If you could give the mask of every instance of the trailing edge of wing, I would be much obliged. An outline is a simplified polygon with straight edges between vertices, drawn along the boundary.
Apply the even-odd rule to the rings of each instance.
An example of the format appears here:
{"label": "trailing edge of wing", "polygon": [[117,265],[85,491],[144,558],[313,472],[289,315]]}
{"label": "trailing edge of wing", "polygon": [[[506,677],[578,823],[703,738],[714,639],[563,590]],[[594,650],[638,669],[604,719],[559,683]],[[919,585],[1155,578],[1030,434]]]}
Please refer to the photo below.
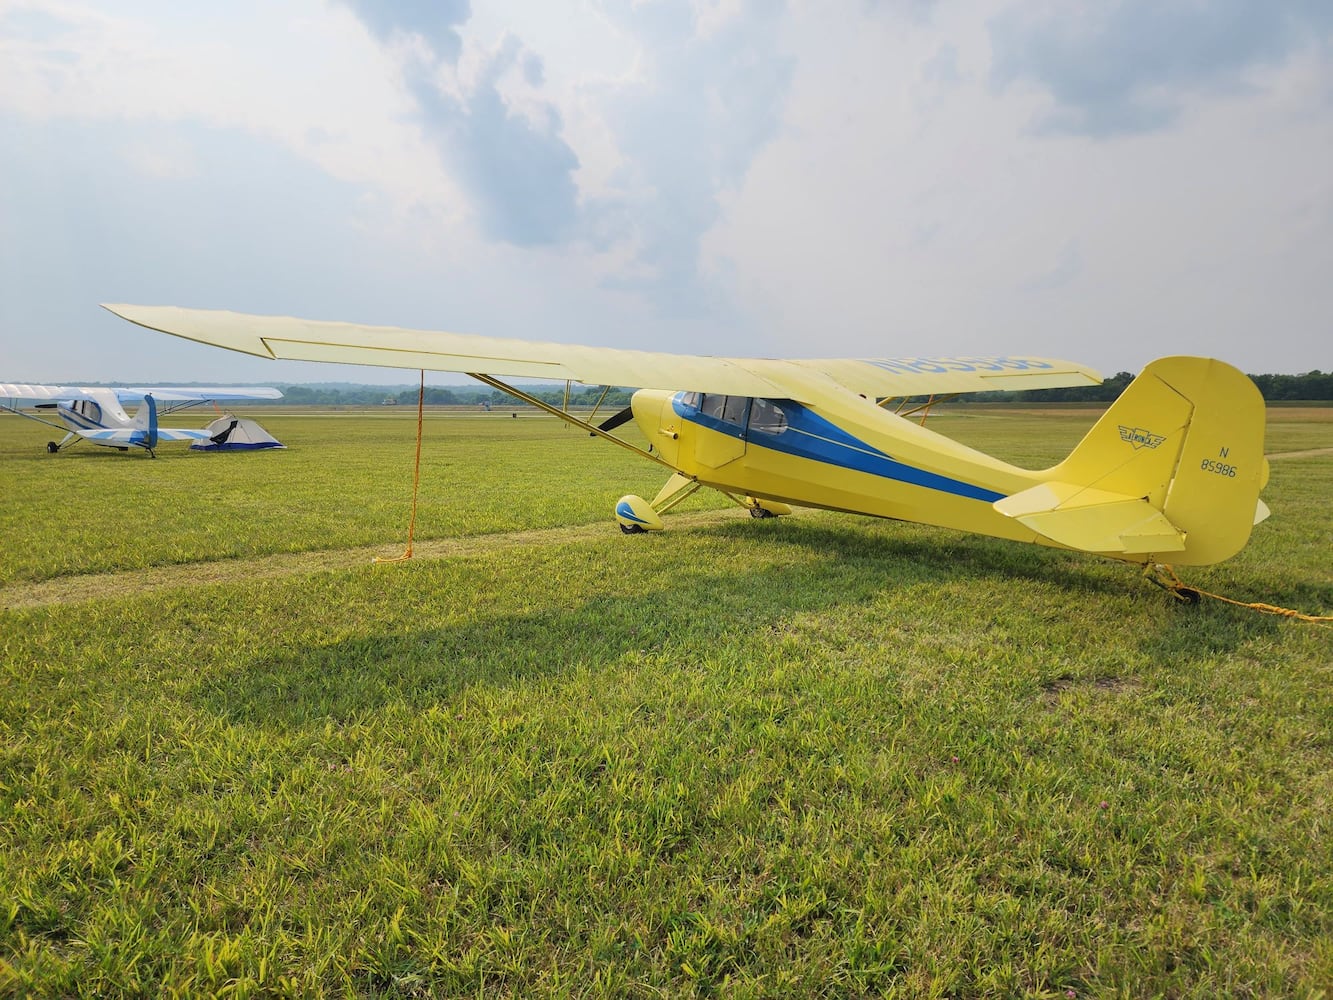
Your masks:
{"label": "trailing edge of wing", "polygon": [[1102,381],[1094,370],[1068,362],[1028,357],[785,360],[712,357],[486,337],[476,335],[166,307],[108,304],[104,308],[138,325],[169,334],[270,359],[320,361],[573,381],[584,383],[775,398],[791,398],[806,402],[830,383],[857,394],[874,397],[1092,385]]}

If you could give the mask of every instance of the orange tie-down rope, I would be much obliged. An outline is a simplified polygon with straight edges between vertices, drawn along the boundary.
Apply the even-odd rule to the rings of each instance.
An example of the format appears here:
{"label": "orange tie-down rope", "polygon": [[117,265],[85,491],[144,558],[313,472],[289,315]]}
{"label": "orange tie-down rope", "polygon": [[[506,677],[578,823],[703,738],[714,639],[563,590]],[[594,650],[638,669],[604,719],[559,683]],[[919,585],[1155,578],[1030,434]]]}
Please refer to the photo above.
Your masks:
{"label": "orange tie-down rope", "polygon": [[1182,600],[1192,603],[1197,602],[1199,596],[1203,596],[1236,606],[1301,621],[1329,627],[1326,623],[1333,622],[1333,616],[1320,616],[1307,614],[1295,610],[1259,602],[1243,602],[1186,585],[1179,577],[1171,566],[1166,564],[1150,564],[1145,570],[1145,576],[1151,581],[1166,589]]}
{"label": "orange tie-down rope", "polygon": [[413,555],[413,540],[417,509],[420,472],[420,461],[423,430],[424,390],[424,369],[420,373],[421,378],[418,399],[416,445],[411,510],[406,547],[403,553],[396,557],[375,557],[374,562],[398,562],[410,559]]}

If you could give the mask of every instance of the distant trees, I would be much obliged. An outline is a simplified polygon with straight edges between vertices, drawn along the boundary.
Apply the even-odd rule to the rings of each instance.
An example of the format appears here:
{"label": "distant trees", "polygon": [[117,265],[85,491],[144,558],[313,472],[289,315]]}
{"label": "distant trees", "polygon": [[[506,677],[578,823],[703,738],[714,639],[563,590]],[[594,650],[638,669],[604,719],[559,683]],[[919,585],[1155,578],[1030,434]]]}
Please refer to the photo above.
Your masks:
{"label": "distant trees", "polygon": [[[335,386],[317,385],[298,385],[280,386],[284,396],[278,403],[282,405],[305,406],[341,406],[346,407],[377,406],[387,404],[416,405],[419,388],[386,387],[348,384]],[[425,387],[423,400],[426,405],[439,406],[456,405],[479,406],[486,403],[496,406],[526,405],[515,397],[501,391],[479,386]],[[602,393],[602,387],[572,386],[568,400],[572,407],[585,408],[595,405]],[[521,387],[531,395],[553,405],[563,405],[565,391],[563,385]],[[612,388],[602,401],[602,408],[619,408],[628,404],[632,390]]]}
{"label": "distant trees", "polygon": [[1302,375],[1257,375],[1251,376],[1266,400],[1272,401],[1293,400],[1333,400],[1333,372],[1326,373],[1315,370]]}
{"label": "distant trees", "polygon": [[[300,406],[378,406],[390,401],[403,405],[416,405],[418,388],[349,385],[293,385],[281,387],[284,394],[282,404]],[[1135,377],[1132,373],[1121,371],[1095,386],[1019,391],[998,391],[961,396],[959,402],[1053,402],[1058,403],[1113,402]],[[1266,401],[1333,401],[1333,374],[1316,370],[1300,375],[1267,374],[1251,376]],[[526,405],[506,393],[480,385],[474,386],[426,387],[424,403],[434,406],[479,406],[487,402],[493,407]],[[603,387],[571,386],[568,403],[574,408],[589,408],[598,402]],[[565,389],[561,383],[522,387],[524,391],[552,405],[562,405]],[[628,405],[633,390],[613,387],[601,402],[601,409],[617,409]]]}
{"label": "distant trees", "polygon": [[[1120,372],[1095,386],[1024,391],[1000,391],[970,394],[961,398],[961,402],[1113,402],[1135,377],[1129,372]],[[1300,375],[1250,375],[1266,401],[1333,401],[1333,374],[1316,370]]]}

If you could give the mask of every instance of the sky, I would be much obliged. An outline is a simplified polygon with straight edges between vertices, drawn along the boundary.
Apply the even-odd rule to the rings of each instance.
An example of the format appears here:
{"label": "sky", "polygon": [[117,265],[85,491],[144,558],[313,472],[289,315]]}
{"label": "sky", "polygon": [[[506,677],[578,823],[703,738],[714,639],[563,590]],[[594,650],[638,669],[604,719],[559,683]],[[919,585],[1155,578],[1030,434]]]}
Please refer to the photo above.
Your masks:
{"label": "sky", "polygon": [[1322,0],[974,0],[790,0],[237,0],[224,4],[174,0],[0,0],[0,381],[411,382],[405,371],[261,360],[141,330],[99,309],[100,302],[176,305],[684,353],[776,357],[894,357],[1006,354],[1064,357],[1115,374],[1168,354],[1214,355],[1253,373],[1333,370],[1333,5]]}

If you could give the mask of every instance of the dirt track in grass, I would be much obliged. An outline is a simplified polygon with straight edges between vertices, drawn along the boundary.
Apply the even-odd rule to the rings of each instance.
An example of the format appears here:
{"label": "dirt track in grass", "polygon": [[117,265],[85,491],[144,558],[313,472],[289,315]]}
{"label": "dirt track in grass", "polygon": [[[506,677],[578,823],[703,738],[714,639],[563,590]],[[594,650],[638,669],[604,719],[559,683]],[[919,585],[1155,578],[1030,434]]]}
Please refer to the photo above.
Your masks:
{"label": "dirt track in grass", "polygon": [[[256,559],[195,562],[128,571],[69,576],[32,583],[21,583],[0,588],[0,609],[15,610],[140,596],[154,592],[204,584],[279,578],[372,565],[377,559],[392,561],[403,553],[392,541],[379,546],[276,554]],[[602,521],[585,525],[415,542],[413,559],[428,560],[464,556],[506,548],[535,547],[576,543],[602,538],[616,531],[615,525]],[[744,514],[732,509],[675,514],[668,520],[668,530],[709,524]]]}
{"label": "dirt track in grass", "polygon": [[1271,454],[1267,456],[1270,461],[1277,460],[1292,459],[1333,455],[1333,448],[1321,448],[1308,450]]}

